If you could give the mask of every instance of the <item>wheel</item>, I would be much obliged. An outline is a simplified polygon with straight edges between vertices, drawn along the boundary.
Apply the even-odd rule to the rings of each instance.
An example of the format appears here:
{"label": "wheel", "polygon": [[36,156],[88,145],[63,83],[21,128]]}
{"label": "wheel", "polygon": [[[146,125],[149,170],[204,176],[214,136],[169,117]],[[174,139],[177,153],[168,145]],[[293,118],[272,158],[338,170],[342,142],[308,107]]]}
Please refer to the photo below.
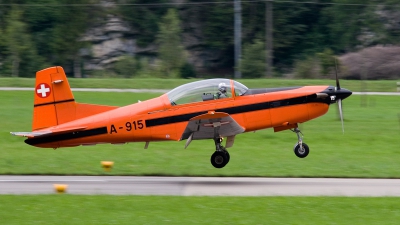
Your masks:
{"label": "wheel", "polygon": [[301,149],[299,144],[296,144],[294,148],[294,152],[297,157],[302,158],[306,157],[309,153],[309,148],[307,144],[303,143],[302,144],[303,149],[302,147]]}
{"label": "wheel", "polygon": [[227,158],[227,160],[226,165],[230,160],[230,155],[228,151],[225,151],[225,154]]}
{"label": "wheel", "polygon": [[224,152],[220,151],[217,151],[213,153],[211,157],[211,164],[216,168],[222,168],[228,163],[229,159],[229,155]]}

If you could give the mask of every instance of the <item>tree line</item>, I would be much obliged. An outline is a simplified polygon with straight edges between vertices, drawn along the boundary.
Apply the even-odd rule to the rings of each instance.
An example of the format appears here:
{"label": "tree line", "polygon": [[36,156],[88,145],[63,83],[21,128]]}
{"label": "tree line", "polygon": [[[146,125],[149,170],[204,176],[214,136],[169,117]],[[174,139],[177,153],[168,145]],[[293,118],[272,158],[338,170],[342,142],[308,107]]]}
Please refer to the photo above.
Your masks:
{"label": "tree line", "polygon": [[[219,0],[208,1],[200,0],[187,0],[182,4],[170,4],[177,2],[172,0],[110,0],[116,7],[109,7],[101,0],[0,0],[0,76],[33,77],[36,71],[52,65],[60,65],[71,69],[79,58],[81,48],[90,47],[91,43],[79,41],[83,34],[92,26],[102,21],[108,13],[119,16],[137,31],[136,40],[138,45],[144,47],[154,43],[157,47],[156,58],[160,61],[159,72],[170,76],[195,76],[195,69],[185,60],[187,51],[182,44],[182,34],[192,30],[184,30],[184,23],[195,22],[202,32],[202,49],[214,50],[220,53],[222,60],[218,65],[207,68],[210,74],[221,69],[232,71],[234,64],[234,42],[233,1]],[[308,77],[308,65],[318,63],[322,76],[328,74],[332,65],[332,57],[371,46],[382,45],[398,45],[400,27],[396,23],[400,18],[395,13],[399,8],[400,0],[327,0],[323,1],[297,0],[293,1],[273,1],[273,47],[274,75],[279,76],[294,71],[301,77]],[[265,72],[265,1],[243,1],[242,6],[242,38],[243,54],[240,68],[244,78],[263,77]],[[114,72],[123,71],[124,63],[117,63]],[[196,11],[190,18],[183,17],[188,10]],[[130,64],[135,61],[124,60]],[[135,55],[134,60],[141,61]]]}

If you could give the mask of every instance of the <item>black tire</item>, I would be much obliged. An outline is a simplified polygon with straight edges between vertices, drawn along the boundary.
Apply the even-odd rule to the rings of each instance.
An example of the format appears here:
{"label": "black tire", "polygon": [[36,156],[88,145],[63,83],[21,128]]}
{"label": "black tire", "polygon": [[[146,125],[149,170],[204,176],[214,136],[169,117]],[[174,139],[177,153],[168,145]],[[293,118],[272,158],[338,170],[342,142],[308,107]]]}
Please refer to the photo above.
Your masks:
{"label": "black tire", "polygon": [[294,152],[297,157],[302,158],[306,158],[304,157],[308,156],[309,152],[309,148],[307,144],[303,143],[302,144],[303,148],[301,149],[299,144],[296,144],[294,148]]}
{"label": "black tire", "polygon": [[217,151],[213,153],[210,160],[211,160],[211,164],[216,168],[222,168],[228,163],[229,159],[228,155],[225,153],[221,151]]}
{"label": "black tire", "polygon": [[225,151],[226,157],[227,157],[227,161],[226,164],[229,163],[230,159],[230,155],[228,151]]}

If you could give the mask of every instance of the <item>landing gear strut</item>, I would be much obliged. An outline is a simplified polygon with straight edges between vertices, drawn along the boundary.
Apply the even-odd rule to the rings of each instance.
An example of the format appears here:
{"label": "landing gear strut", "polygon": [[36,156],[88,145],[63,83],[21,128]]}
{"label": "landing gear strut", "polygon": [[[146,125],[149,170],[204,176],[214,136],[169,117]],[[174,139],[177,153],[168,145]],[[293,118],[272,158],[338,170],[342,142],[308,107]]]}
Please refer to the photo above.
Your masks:
{"label": "landing gear strut", "polygon": [[230,156],[226,148],[221,145],[222,140],[223,139],[219,137],[215,137],[214,140],[216,148],[216,150],[212,155],[210,161],[211,159],[211,164],[216,168],[222,168],[229,162],[230,158]]}
{"label": "landing gear strut", "polygon": [[297,157],[302,158],[306,157],[309,153],[309,148],[307,144],[303,143],[302,136],[302,134],[300,130],[301,129],[295,128],[291,131],[295,132],[298,138],[298,142],[294,147],[294,152]]}

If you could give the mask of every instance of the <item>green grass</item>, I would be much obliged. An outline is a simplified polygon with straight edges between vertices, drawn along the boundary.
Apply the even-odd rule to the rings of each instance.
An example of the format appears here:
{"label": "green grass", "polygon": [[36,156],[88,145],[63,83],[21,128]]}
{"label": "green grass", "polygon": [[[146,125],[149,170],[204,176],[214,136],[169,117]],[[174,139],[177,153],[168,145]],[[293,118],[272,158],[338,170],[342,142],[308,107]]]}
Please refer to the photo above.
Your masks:
{"label": "green grass", "polygon": [[[345,134],[342,134],[340,121],[338,121],[336,105],[332,105],[327,115],[299,126],[304,134],[304,140],[310,147],[310,155],[302,160],[295,156],[292,149],[297,139],[295,134],[289,131],[274,133],[271,129],[238,135],[234,146],[230,149],[231,161],[224,169],[216,169],[211,166],[209,159],[214,150],[213,140],[193,141],[188,149],[184,150],[184,142],[151,142],[148,150],[143,149],[145,143],[130,143],[126,145],[112,145],[108,144],[86,147],[62,148],[57,150],[36,148],[25,144],[23,138],[9,135],[9,131],[30,131],[32,112],[32,92],[1,91],[0,99],[0,174],[77,174],[100,175],[105,174],[100,166],[100,161],[110,160],[115,162],[115,167],[109,175],[148,175],[199,176],[257,176],[280,177],[359,177],[400,178],[400,119],[399,96],[352,96],[344,101],[345,125]],[[124,105],[157,96],[157,94],[75,92],[75,98],[80,102],[115,105]]]}
{"label": "green grass", "polygon": [[20,196],[2,195],[0,199],[0,217],[2,224],[10,225],[15,224],[21,225],[26,224],[105,224],[353,224],[398,224],[400,217],[400,203],[399,198],[362,198],[356,197],[352,198],[340,197],[182,197],[136,196],[82,196],[60,195],[25,195]]}
{"label": "green grass", "polygon": [[[113,79],[93,79],[95,78],[85,79],[69,78],[70,85],[74,88],[118,88],[127,89],[131,88],[136,89],[172,89],[180,85],[193,81],[195,79],[161,79],[153,78]],[[293,86],[316,85],[335,85],[335,81],[326,79],[326,80],[319,79],[311,80],[303,79],[299,80],[291,79],[243,79],[238,80],[250,88],[260,88],[264,87],[269,88],[274,87]],[[359,92],[362,91],[396,92],[397,90],[396,82],[400,82],[400,80],[385,80],[371,81],[345,80],[341,80],[341,86],[350,90]],[[35,83],[34,78],[0,78],[0,87],[33,87]]]}

